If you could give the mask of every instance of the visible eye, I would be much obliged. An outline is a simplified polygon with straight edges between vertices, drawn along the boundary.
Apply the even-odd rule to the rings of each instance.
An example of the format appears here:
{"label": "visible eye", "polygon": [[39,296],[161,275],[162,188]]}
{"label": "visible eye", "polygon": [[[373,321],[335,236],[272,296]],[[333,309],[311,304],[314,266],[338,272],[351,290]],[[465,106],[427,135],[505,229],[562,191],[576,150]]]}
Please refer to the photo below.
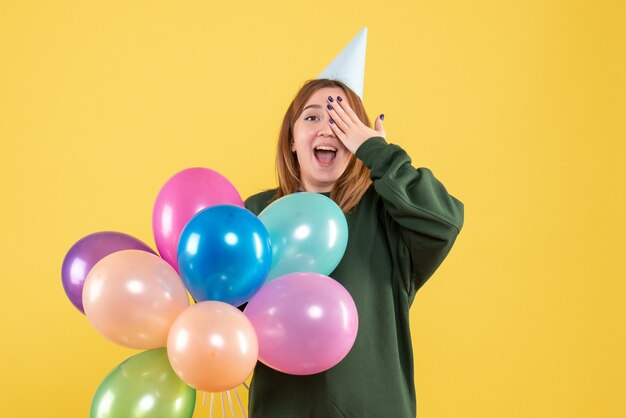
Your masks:
{"label": "visible eye", "polygon": [[303,119],[308,121],[312,119],[310,118],[315,118],[319,119],[319,117],[317,116],[311,115],[313,116],[308,116]]}

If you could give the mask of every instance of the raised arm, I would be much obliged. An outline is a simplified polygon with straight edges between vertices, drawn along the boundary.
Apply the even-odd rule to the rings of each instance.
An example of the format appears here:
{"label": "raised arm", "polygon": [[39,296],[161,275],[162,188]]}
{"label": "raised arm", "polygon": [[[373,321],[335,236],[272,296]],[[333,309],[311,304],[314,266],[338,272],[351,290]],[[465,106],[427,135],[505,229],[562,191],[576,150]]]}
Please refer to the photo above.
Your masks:
{"label": "raised arm", "polygon": [[370,168],[374,188],[382,200],[388,217],[384,222],[391,224],[396,223],[411,262],[411,281],[408,285],[410,294],[416,292],[436,270],[450,251],[463,225],[464,217],[464,204],[448,193],[442,183],[434,177],[433,173],[427,168],[415,169],[411,164],[411,160],[407,153],[399,146],[387,143],[383,137],[371,137],[356,150],[356,156]]}

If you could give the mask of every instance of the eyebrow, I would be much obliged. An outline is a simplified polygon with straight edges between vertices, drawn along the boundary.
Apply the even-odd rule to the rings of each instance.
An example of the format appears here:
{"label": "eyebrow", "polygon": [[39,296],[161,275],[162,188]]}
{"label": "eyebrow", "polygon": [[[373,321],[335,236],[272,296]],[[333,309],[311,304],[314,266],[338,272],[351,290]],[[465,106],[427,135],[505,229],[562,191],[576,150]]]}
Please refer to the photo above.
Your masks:
{"label": "eyebrow", "polygon": [[322,108],[322,106],[317,104],[313,104],[306,106],[303,110],[303,111],[309,108]]}

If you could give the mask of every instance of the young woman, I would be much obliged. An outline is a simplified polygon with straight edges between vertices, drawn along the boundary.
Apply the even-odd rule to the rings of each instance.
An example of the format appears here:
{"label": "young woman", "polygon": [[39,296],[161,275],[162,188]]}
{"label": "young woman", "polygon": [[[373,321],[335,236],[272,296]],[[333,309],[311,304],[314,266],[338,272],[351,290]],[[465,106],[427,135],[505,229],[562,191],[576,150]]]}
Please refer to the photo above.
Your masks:
{"label": "young woman", "polygon": [[416,416],[413,356],[409,324],[409,309],[417,291],[435,271],[449,252],[463,224],[463,204],[451,195],[427,168],[413,169],[409,156],[399,146],[386,143],[382,114],[377,118],[372,129],[360,98],[344,84],[336,80],[318,79],[306,82],[296,95],[285,115],[278,140],[277,167],[279,187],[250,197],[246,201],[246,207],[257,214],[275,199],[297,191],[320,192],[333,199],[345,213],[349,231],[348,245],[342,261],[330,275],[351,293],[359,312],[359,330],[353,349],[339,364],[325,372],[308,376],[296,376],[280,373],[258,362],[251,384],[249,410],[250,418],[366,417],[399,418]]}

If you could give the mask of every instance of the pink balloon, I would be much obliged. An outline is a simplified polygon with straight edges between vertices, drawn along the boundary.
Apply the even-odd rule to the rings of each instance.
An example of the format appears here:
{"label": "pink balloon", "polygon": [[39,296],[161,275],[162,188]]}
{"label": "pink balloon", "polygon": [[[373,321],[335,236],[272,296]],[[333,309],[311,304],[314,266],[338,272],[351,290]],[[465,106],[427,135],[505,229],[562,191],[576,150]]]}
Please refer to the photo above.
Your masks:
{"label": "pink balloon", "polygon": [[150,349],[166,346],[169,329],[176,319],[189,305],[188,295],[181,279],[171,266],[156,255],[140,250],[126,250],[113,253],[103,258],[90,270],[85,281],[83,292],[83,303],[86,315],[90,323],[104,336],[114,342],[129,348],[140,349]]}
{"label": "pink balloon", "polygon": [[344,287],[332,278],[316,273],[289,273],[270,282],[260,289],[247,305],[244,312],[255,328],[259,342],[259,360],[268,366],[282,372],[297,375],[309,375],[327,370],[339,363],[348,353],[352,347],[356,338],[358,327],[358,313],[352,297]]}
{"label": "pink balloon", "polygon": [[178,173],[171,177],[160,190],[153,209],[152,225],[156,245],[161,256],[178,271],[177,260],[177,248],[181,232],[185,225],[195,214],[208,207],[224,204],[229,204],[244,207],[243,200],[233,185],[222,175],[212,170],[204,168],[189,168]]}

